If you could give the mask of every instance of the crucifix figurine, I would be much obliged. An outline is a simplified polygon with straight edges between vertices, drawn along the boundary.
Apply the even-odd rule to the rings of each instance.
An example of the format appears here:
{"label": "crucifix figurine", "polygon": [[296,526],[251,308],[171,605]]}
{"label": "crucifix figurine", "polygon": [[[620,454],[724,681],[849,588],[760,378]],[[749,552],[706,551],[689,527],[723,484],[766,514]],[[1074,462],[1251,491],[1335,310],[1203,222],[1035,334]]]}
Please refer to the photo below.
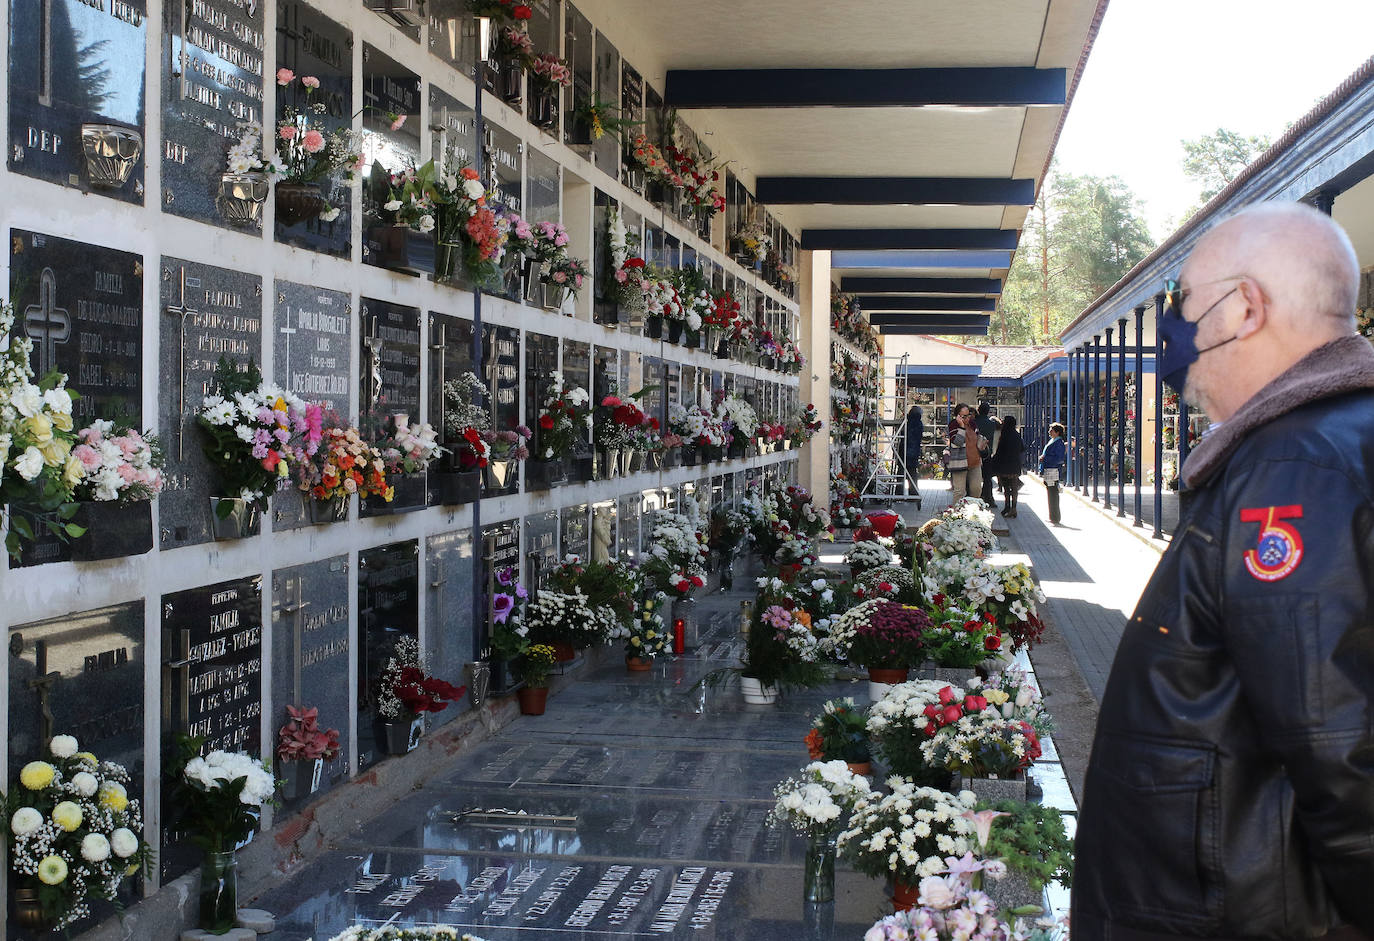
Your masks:
{"label": "crucifix figurine", "polygon": [[28,682],[28,687],[36,692],[39,703],[40,725],[40,739],[46,745],[54,735],[54,717],[51,710],[51,702],[52,686],[61,676],[60,672],[47,670],[47,641],[38,639],[35,644],[35,659],[36,677]]}
{"label": "crucifix figurine", "polygon": [[368,360],[367,367],[367,388],[364,398],[363,411],[370,415],[380,402],[382,393],[382,369],[381,356],[383,342],[379,335],[379,318],[374,315],[369,318],[369,334],[363,338]]}
{"label": "crucifix figurine", "polygon": [[[186,267],[180,267],[179,303],[167,307],[165,312],[168,316],[179,317],[179,338],[178,342],[179,358],[178,391],[178,418],[176,424],[178,461],[184,461],[185,397],[186,374],[185,355],[185,329],[187,317],[196,315],[200,312],[188,307],[186,294],[187,282]],[[170,279],[170,269],[164,269],[164,280]]]}

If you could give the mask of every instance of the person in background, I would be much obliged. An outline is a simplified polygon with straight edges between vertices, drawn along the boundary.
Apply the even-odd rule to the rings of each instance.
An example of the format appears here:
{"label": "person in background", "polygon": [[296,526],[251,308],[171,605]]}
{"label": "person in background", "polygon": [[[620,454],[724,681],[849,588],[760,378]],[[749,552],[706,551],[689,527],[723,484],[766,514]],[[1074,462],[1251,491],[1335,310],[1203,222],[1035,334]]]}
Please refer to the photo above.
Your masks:
{"label": "person in background", "polygon": [[974,415],[969,405],[961,403],[956,409],[947,431],[947,464],[950,474],[952,489],[952,503],[966,497],[980,498],[982,480],[981,459]]}
{"label": "person in background", "polygon": [[1002,421],[998,434],[998,442],[990,467],[984,474],[985,479],[996,476],[1004,496],[1004,508],[1001,514],[1007,518],[1015,518],[1017,514],[1017,497],[1022,484],[1020,477],[1025,443],[1018,431],[1015,416],[1007,415]]}
{"label": "person in background", "polygon": [[920,457],[925,428],[923,420],[923,411],[918,405],[912,404],[906,416],[899,440],[894,448],[900,451],[901,461],[905,466],[908,481],[913,488],[919,479]]}
{"label": "person in background", "polygon": [[980,497],[987,506],[991,507],[995,505],[995,498],[993,488],[993,475],[985,469],[991,464],[996,449],[999,427],[995,418],[991,416],[990,402],[984,401],[978,405],[976,421],[977,432],[986,444],[980,444],[980,454],[984,468]]}
{"label": "person in background", "polygon": [[1050,438],[1043,449],[1038,462],[1038,471],[1047,489],[1049,517],[1052,525],[1058,527],[1061,523],[1060,496],[1059,488],[1062,481],[1067,462],[1067,446],[1065,440],[1066,429],[1062,423],[1054,423],[1049,428]]}

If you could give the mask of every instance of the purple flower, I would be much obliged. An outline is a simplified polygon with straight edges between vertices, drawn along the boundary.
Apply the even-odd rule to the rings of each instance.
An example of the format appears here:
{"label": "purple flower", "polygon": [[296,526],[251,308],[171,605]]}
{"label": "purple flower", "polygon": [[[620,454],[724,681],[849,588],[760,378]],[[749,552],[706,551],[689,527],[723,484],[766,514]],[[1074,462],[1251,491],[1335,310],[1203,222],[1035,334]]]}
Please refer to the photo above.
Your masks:
{"label": "purple flower", "polygon": [[492,606],[494,620],[498,623],[505,623],[514,607],[515,601],[510,595],[503,593],[499,593],[494,596]]}
{"label": "purple flower", "polygon": [[516,428],[516,431],[521,437],[528,438],[532,437],[532,431],[527,426],[521,425]]}
{"label": "purple flower", "polygon": [[274,420],[274,411],[264,406],[259,408],[255,414],[256,419],[262,423],[272,423]]}
{"label": "purple flower", "polygon": [[252,456],[256,459],[261,460],[266,458],[269,450],[265,444],[258,443],[253,446],[252,451]]}
{"label": "purple flower", "polygon": [[516,580],[515,571],[512,566],[508,566],[498,571],[496,578],[497,582],[503,586],[509,586]]}
{"label": "purple flower", "polygon": [[522,600],[526,599],[528,597],[528,593],[523,585],[517,584],[515,589],[516,597]]}

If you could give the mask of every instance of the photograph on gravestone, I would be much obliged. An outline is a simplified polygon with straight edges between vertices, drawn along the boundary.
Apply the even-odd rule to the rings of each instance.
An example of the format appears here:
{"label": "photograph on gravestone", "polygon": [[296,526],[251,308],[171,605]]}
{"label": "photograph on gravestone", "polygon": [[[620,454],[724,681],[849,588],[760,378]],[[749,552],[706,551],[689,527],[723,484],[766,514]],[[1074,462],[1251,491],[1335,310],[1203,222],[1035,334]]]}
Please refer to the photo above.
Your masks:
{"label": "photograph on gravestone", "polygon": [[[472,678],[465,670],[465,664],[473,661],[474,630],[473,617],[475,560],[472,528],[429,536],[426,543],[427,562],[426,643],[433,674],[456,685],[468,685],[471,691]],[[471,700],[465,697],[444,711],[431,717],[431,724],[435,725],[450,721],[469,709]]]}
{"label": "photograph on gravestone", "polygon": [[9,5],[9,134],[8,167],[12,172],[140,205],[144,203],[147,21],[145,0],[119,0],[110,4],[73,0],[13,0]]}
{"label": "photograph on gravestone", "polygon": [[[275,306],[273,342],[273,373],[276,384],[309,402],[322,404],[325,410],[326,424],[347,422],[350,411],[350,393],[352,384],[351,345],[352,308],[349,295],[343,292],[278,280],[274,287]],[[273,530],[290,530],[309,525],[306,496],[297,488],[293,482],[278,492],[273,501]]]}
{"label": "photograph on gravestone", "polygon": [[589,558],[596,562],[607,562],[617,557],[618,531],[616,501],[612,500],[592,505],[590,515]]}
{"label": "photograph on gravestone", "polygon": [[[417,638],[419,621],[418,541],[411,540],[360,551],[358,582],[358,719],[358,770],[367,768],[386,755],[384,722],[405,723],[406,717],[387,718],[379,715],[377,707],[383,674],[399,638],[406,637]],[[459,686],[460,677],[438,676]]]}
{"label": "photograph on gravestone", "polygon": [[590,20],[569,2],[565,7],[564,24],[564,59],[572,73],[572,85],[564,94],[567,117],[564,126],[564,142],[573,146],[589,146],[593,144],[590,123],[577,117],[585,113],[593,105],[596,72],[593,43],[594,31]]}
{"label": "photograph on gravestone", "polygon": [[590,557],[590,530],[589,505],[584,503],[562,508],[560,522],[560,554],[563,559],[573,555],[585,561]]}
{"label": "photograph on gravestone", "polygon": [[291,719],[286,707],[318,710],[318,727],[338,731],[339,752],[323,762],[317,780],[312,762],[286,762],[278,755],[273,755],[274,775],[288,780],[292,794],[285,794],[287,811],[277,810],[278,816],[308,802],[313,794],[320,794],[347,779],[349,743],[349,563],[346,555],[282,569],[272,572],[272,670],[269,729],[283,729]]}
{"label": "photograph on gravestone", "polygon": [[471,14],[467,0],[427,0],[430,30],[430,51],[470,80],[475,80],[480,36],[478,19]]}
{"label": "photograph on gravestone", "polygon": [[222,493],[219,478],[203,454],[202,445],[206,439],[195,418],[212,386],[214,370],[222,357],[243,367],[250,363],[262,364],[262,281],[254,275],[165,256],[160,261],[159,368],[160,410],[158,426],[166,457],[165,487],[159,498],[160,530],[159,544],[163,550],[211,541],[211,496],[237,496]]}
{"label": "photograph on gravestone", "polygon": [[428,315],[430,372],[429,395],[429,417],[439,436],[440,444],[448,450],[431,469],[429,484],[432,502],[440,505],[456,503],[457,496],[470,497],[480,496],[480,491],[452,484],[459,492],[451,493],[445,482],[465,480],[450,475],[476,472],[480,478],[481,470],[465,470],[459,458],[463,436],[467,426],[462,420],[461,409],[469,397],[474,405],[486,405],[481,393],[473,396],[464,379],[473,369],[473,321],[430,311]]}
{"label": "photograph on gravestone", "polygon": [[[382,440],[403,416],[407,424],[421,422],[420,379],[421,336],[418,309],[363,297],[361,304],[360,399],[358,428],[366,441]],[[425,488],[411,485],[421,483],[406,476],[393,475],[388,481],[389,486],[397,486],[396,497],[389,503],[379,497],[362,500],[363,516],[424,505]]]}
{"label": "photograph on gravestone", "polygon": [[[312,122],[323,125],[327,131],[352,128],[353,94],[352,51],[354,42],[351,31],[326,17],[306,0],[278,0],[277,39],[277,67],[290,69],[298,79],[288,86],[276,88],[278,118],[288,104],[299,110],[322,104],[324,109],[313,108]],[[314,197],[341,212],[329,223],[316,215],[290,225],[279,207],[275,219],[275,241],[346,259],[352,252],[352,183],[345,181],[340,173],[302,186],[300,190],[283,191],[284,181],[275,182],[277,206],[299,191],[303,204]],[[299,79],[309,76],[318,78],[321,86],[310,95]]]}
{"label": "photograph on gravestone", "polygon": [[[487,393],[493,429],[499,432],[512,432],[524,425],[527,433],[533,427],[521,421],[519,407],[520,371],[520,331],[515,328],[483,324],[483,377]],[[488,487],[487,494],[514,492],[518,484],[518,475],[512,466],[505,488]],[[534,443],[527,438],[524,447],[530,452]]]}
{"label": "photograph on gravestone", "polygon": [[551,511],[528,515],[524,521],[524,534],[525,578],[531,589],[540,588],[546,583],[550,572],[558,565],[561,558],[558,530],[559,524],[559,511]]}
{"label": "photograph on gravestone", "polygon": [[396,212],[384,208],[401,197],[406,175],[419,167],[422,130],[420,125],[421,95],[419,75],[367,43],[363,50],[364,108],[362,118],[364,134],[362,182],[363,239],[363,262],[410,275],[433,274],[435,257],[431,215],[428,231],[416,219],[413,225],[401,222]]}
{"label": "photograph on gravestone", "polygon": [[640,512],[643,499],[638,492],[620,496],[617,507],[618,554],[621,559],[636,560],[640,557]]}
{"label": "photograph on gravestone", "polygon": [[163,211],[215,225],[259,232],[271,178],[260,168],[228,165],[228,147],[250,133],[256,140],[256,152],[261,156],[265,41],[265,3],[246,3],[234,0],[201,0],[193,3],[168,3],[164,9],[164,39],[169,53],[161,58],[163,88],[161,178]]}
{"label": "photograph on gravestone", "polygon": [[55,734],[75,735],[82,750],[125,766],[132,776],[130,792],[141,792],[143,767],[144,691],[144,604],[142,600],[9,627],[9,724],[8,759],[11,769],[21,768],[27,761],[44,758],[47,741]]}
{"label": "photograph on gravestone", "polygon": [[[161,740],[165,755],[173,748],[177,733],[203,739],[201,755],[217,749],[261,757],[262,667],[261,576],[251,576],[161,596],[162,663]],[[164,787],[162,845],[158,860],[164,883],[195,866],[201,854],[176,827],[177,809],[170,800],[170,789]]]}
{"label": "photograph on gravestone", "polygon": [[[67,375],[66,387],[78,394],[71,414],[77,432],[96,419],[106,419],[145,431],[142,415],[143,318],[142,313],[143,261],[140,255],[17,229],[11,229],[10,300],[14,309],[17,332],[33,342],[30,363],[38,380],[54,371]],[[33,565],[71,559],[68,545],[40,527],[37,540],[25,543],[19,565]]]}
{"label": "photograph on gravestone", "polygon": [[[481,533],[481,541],[476,547],[480,555],[478,620],[475,625],[474,652],[478,659],[494,658],[490,644],[492,621],[492,599],[504,589],[498,582],[498,578],[519,577],[525,570],[520,548],[520,520],[511,520],[483,526]],[[508,688],[510,678],[497,662],[492,662],[491,689],[497,691]],[[526,575],[524,580],[528,590],[533,590],[533,580]]]}
{"label": "photograph on gravestone", "polygon": [[[596,64],[595,69],[595,95],[598,100],[613,105],[620,100],[621,59],[619,53],[606,36],[598,30],[595,35]],[[613,178],[617,177],[620,160],[620,144],[614,136],[607,134],[593,144],[593,158],[596,165]]]}

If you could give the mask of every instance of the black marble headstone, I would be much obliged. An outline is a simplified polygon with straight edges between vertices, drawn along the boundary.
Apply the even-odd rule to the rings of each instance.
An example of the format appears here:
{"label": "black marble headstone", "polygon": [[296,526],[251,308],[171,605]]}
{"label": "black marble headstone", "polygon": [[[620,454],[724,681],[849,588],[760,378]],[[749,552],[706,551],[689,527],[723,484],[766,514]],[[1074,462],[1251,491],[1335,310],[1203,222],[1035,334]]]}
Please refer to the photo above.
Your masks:
{"label": "black marble headstone", "polygon": [[429,316],[430,386],[430,401],[429,414],[444,446],[452,450],[461,436],[461,429],[448,427],[445,388],[457,386],[463,374],[473,370],[473,321],[430,311]]}
{"label": "black marble headstone", "polygon": [[[621,59],[619,53],[604,34],[598,30],[595,35],[595,94],[602,101],[612,103],[620,100]],[[594,162],[614,179],[619,174],[620,146],[616,138],[609,134],[593,144]]]}
{"label": "black marble headstone", "polygon": [[641,498],[638,493],[631,493],[620,497],[616,508],[618,540],[618,553],[623,558],[637,559],[639,555],[640,533],[640,514]]}
{"label": "black marble headstone", "polygon": [[11,0],[9,23],[9,133],[8,164],[10,171],[141,205],[144,199],[145,79],[147,14],[145,0]]}
{"label": "black marble headstone", "polygon": [[348,665],[349,657],[349,563],[346,555],[273,571],[272,580],[272,642],[273,661],[270,727],[278,730],[288,722],[287,705],[318,709],[320,727],[339,730],[340,753],[325,765],[320,781],[321,793],[345,779],[348,773],[349,725]]}
{"label": "black marble headstone", "polygon": [[522,159],[524,148],[518,136],[488,120],[485,124],[488,139],[484,142],[485,160],[485,170],[484,177],[489,187],[494,190],[498,202],[504,207],[522,215],[526,213],[522,184]]}
{"label": "black marble headstone", "polygon": [[[538,419],[544,401],[549,393],[553,373],[558,369],[558,338],[536,333],[526,333],[525,365],[526,387],[525,404],[526,411],[525,425],[536,431],[535,443],[538,444]],[[532,456],[543,458],[543,454],[532,448]]]}
{"label": "black marble headstone", "polygon": [[558,163],[538,150],[530,148],[527,152],[527,193],[525,217],[532,221],[547,221],[558,222],[560,217],[561,171]]}
{"label": "black marble headstone", "polygon": [[[625,61],[622,66],[620,106],[622,117],[632,121],[642,121],[644,110],[644,80],[639,72]],[[635,134],[642,132],[642,127],[633,127],[623,132],[621,136],[622,170],[631,169],[635,166],[629,158],[631,150],[629,144]]]}
{"label": "black marble headstone", "polygon": [[240,138],[242,123],[262,124],[265,41],[265,3],[245,3],[240,0],[199,0],[195,2],[167,3],[164,12],[164,40],[169,53],[162,57],[162,203],[163,211],[217,225],[228,225],[216,202],[222,176],[226,171],[227,148]]}
{"label": "black marble headstone", "polygon": [[202,453],[203,434],[194,418],[210,388],[217,363],[222,357],[238,364],[262,361],[262,282],[257,276],[163,255],[160,268],[159,385],[164,398],[159,417],[159,430],[166,453],[166,484],[159,501],[161,535],[160,546],[165,549],[202,543],[211,540],[209,497],[220,496],[218,475]]}
{"label": "black marble headstone", "polygon": [[462,166],[476,166],[478,159],[478,145],[474,110],[433,86],[429,86],[431,148],[436,164],[455,174]]}
{"label": "black marble headstone", "polygon": [[[381,231],[392,223],[392,217],[382,208],[391,194],[388,179],[373,179],[380,166],[385,173],[396,174],[420,165],[421,131],[419,124],[421,105],[420,79],[418,75],[371,45],[365,44],[363,49],[364,129],[367,133],[363,174],[364,241],[362,255],[365,263],[385,265]],[[404,118],[404,123],[396,128],[394,120]]]}
{"label": "black marble headstone", "polygon": [[562,508],[560,522],[561,544],[561,553],[563,557],[572,556],[585,560],[590,557],[590,524],[588,503]]}
{"label": "black marble headstone", "polygon": [[403,636],[417,636],[419,622],[418,541],[412,540],[366,550],[359,552],[358,599],[358,769],[366,768],[382,757],[374,725],[379,684],[383,671],[397,639]]}
{"label": "black marble headstone", "polygon": [[418,309],[364,297],[362,301],[361,348],[360,430],[366,435],[377,436],[396,414],[405,414],[413,423],[420,420],[420,366],[421,338]]}
{"label": "black marble headstone", "polygon": [[526,561],[525,574],[532,587],[540,587],[550,573],[557,565],[561,557],[558,537],[559,515],[558,510],[528,515],[524,520],[525,554]]}
{"label": "black marble headstone", "polygon": [[467,0],[429,0],[428,5],[430,21],[430,51],[471,80],[475,80],[479,38],[478,20],[469,12]]}
{"label": "black marble headstone", "polygon": [[[596,346],[593,351],[594,361],[592,395],[595,402],[599,402],[611,392],[612,387],[618,385],[618,365],[619,351],[614,348]],[[623,398],[628,396],[630,390],[621,388],[618,393]]]}
{"label": "black marble headstone", "polygon": [[[566,97],[569,103],[569,110],[575,112],[590,105],[593,99],[595,78],[595,54],[593,44],[594,31],[589,19],[570,3],[565,5],[564,30],[564,58],[572,72],[572,85]],[[577,143],[578,122],[569,121],[565,123],[565,143]]]}
{"label": "black marble headstone", "polygon": [[517,573],[525,572],[520,555],[520,524],[517,519],[483,526],[481,532],[481,540],[477,548],[480,554],[479,563],[479,616],[476,646],[481,657],[489,657],[491,627],[487,618],[492,594],[501,590],[495,583],[496,575],[506,568],[511,568]]}
{"label": "black marble headstone", "polygon": [[[319,12],[306,0],[278,0],[276,66],[290,68],[298,77],[313,76],[320,80],[320,88],[307,100],[301,83],[297,82],[276,92],[279,111],[289,103],[303,109],[309,101],[324,102],[326,112],[314,116],[313,120],[332,130],[351,127],[353,110],[352,33]],[[344,259],[351,255],[351,196],[352,184],[335,178],[320,181],[323,196],[341,213],[331,222],[312,219],[287,227],[277,220],[275,240]]]}

